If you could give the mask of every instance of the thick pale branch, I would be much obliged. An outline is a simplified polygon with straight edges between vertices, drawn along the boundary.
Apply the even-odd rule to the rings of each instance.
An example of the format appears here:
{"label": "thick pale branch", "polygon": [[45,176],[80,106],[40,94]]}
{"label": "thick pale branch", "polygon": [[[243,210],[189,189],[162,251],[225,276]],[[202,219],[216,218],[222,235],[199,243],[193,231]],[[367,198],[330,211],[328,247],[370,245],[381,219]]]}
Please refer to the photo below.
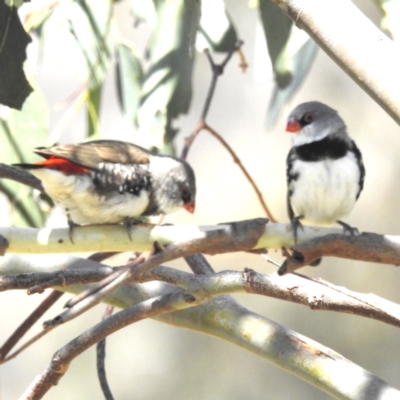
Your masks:
{"label": "thick pale branch", "polygon": [[397,47],[349,0],[272,0],[291,18],[295,21],[296,25],[306,31],[337,64],[389,114],[396,122],[400,124],[400,81],[398,77],[400,69],[400,59]]}
{"label": "thick pale branch", "polygon": [[288,258],[286,262],[286,272],[292,272],[296,269],[309,264],[313,261],[324,256],[331,256],[357,260],[398,265],[400,264],[400,236],[380,235],[372,233],[363,233],[356,236],[351,236],[332,234],[320,237],[292,246],[293,253],[293,257]]}
{"label": "thick pale branch", "polygon": [[64,375],[68,368],[71,361],[84,351],[112,333],[128,325],[143,319],[184,308],[196,301],[193,297],[182,290],[177,291],[153,298],[132,306],[113,315],[100,323],[89,329],[55,353],[50,364],[45,370],[41,376],[37,377],[21,398],[28,399],[41,399],[43,396],[52,386],[57,384],[60,378]]}
{"label": "thick pale branch", "polygon": [[[177,226],[140,226],[132,228],[132,241],[128,238],[125,228],[117,225],[84,227],[77,227],[74,231],[74,244],[68,239],[69,229],[58,229],[0,228],[0,234],[10,242],[6,253],[28,253],[32,254],[89,251],[151,251],[155,242],[169,249],[167,260],[164,255],[158,255],[160,263],[196,253],[213,254],[229,253],[239,251],[266,250],[292,247],[295,256],[289,259],[286,272],[290,272],[323,256],[332,256],[364,261],[400,265],[400,236],[382,235],[367,232],[354,236],[339,234],[341,230],[306,226],[298,234],[299,243],[294,245],[291,226],[287,224],[267,223],[267,219],[255,219],[210,226],[183,225]],[[157,265],[157,257],[153,258],[151,266],[139,267],[140,272]]]}
{"label": "thick pale branch", "polygon": [[210,295],[215,295],[239,292],[244,292],[262,295],[305,305],[314,310],[325,310],[343,312],[379,320],[400,328],[400,305],[386,300],[374,295],[354,292],[331,284],[322,280],[315,280],[299,275],[288,275],[281,277],[276,274],[263,274],[247,269],[243,272],[237,271],[224,271],[213,274],[194,276],[192,274],[161,266],[153,269],[145,274],[145,280],[158,280],[181,287],[196,296],[200,293],[206,292]]}
{"label": "thick pale branch", "polygon": [[[167,284],[163,284],[147,286],[146,284],[124,286],[109,294],[105,301],[119,306],[126,307],[134,302],[142,301],[124,314],[124,310],[104,325],[94,327],[62,349],[54,359],[49,370],[37,380],[39,389],[28,393],[39,393],[44,388],[48,389],[64,372],[72,358],[79,354],[96,341],[127,324],[143,318],[152,316],[163,322],[209,334],[231,342],[253,352],[339,398],[360,398],[360,391],[371,394],[377,388],[384,393],[399,394],[384,382],[328,349],[304,337],[283,328],[273,322],[253,313],[239,304],[229,296],[219,294],[234,291],[244,291],[282,298],[299,302],[313,308],[335,309],[335,299],[339,305],[346,300],[342,289],[325,287],[327,285],[307,280],[295,275],[280,277],[274,274],[270,275],[257,274],[253,271],[226,271],[219,274],[193,275],[163,267],[158,267],[151,271],[147,272],[148,276],[184,286],[188,288],[185,292]],[[354,305],[353,309],[342,304],[345,311],[373,316],[381,308],[384,317],[390,305],[381,300],[349,292],[348,303]],[[35,272],[33,266],[28,266],[21,256],[7,256],[8,264],[21,272],[26,271]],[[165,310],[157,307],[162,296],[177,296],[181,300],[167,304]],[[342,374],[338,374],[334,366],[357,378],[352,379],[350,387],[341,380]],[[62,263],[60,256],[54,262],[67,268],[71,266],[76,267],[78,260],[73,257],[65,257],[70,263]],[[62,289],[70,291],[79,292],[84,288],[80,285]],[[398,315],[398,307],[393,305],[392,323]],[[322,370],[327,380],[314,373]],[[41,271],[42,264],[37,260],[36,270]],[[380,319],[391,324],[388,316]],[[96,264],[91,261],[85,264],[91,267]],[[175,311],[182,307],[191,307],[185,310]],[[83,265],[89,260],[81,260]],[[32,260],[33,256],[25,258]]]}
{"label": "thick pale branch", "polygon": [[[238,271],[225,271],[218,273],[209,272],[205,275],[194,275],[166,267],[156,267],[142,275],[137,275],[135,270],[130,273],[127,269],[122,271],[121,280],[115,281],[112,288],[114,290],[128,280],[132,282],[144,282],[156,280],[178,286],[195,294],[206,292],[213,296],[237,292],[245,292],[272,297],[305,305],[314,310],[326,310],[349,313],[378,320],[396,326],[400,326],[400,306],[376,296],[358,293],[336,286],[324,281],[290,274],[282,278],[276,274],[259,274],[252,270]],[[52,282],[61,282],[65,284],[57,289],[70,290],[65,286],[69,282],[78,281],[80,271],[75,268],[79,263],[77,259],[71,258],[63,263],[64,270],[46,273],[37,273],[13,275],[6,275],[0,278],[0,291],[3,285],[8,289],[15,288],[15,289],[36,286],[44,286],[50,276]],[[82,260],[81,272],[83,281],[87,280],[90,275],[97,281],[113,274],[113,269],[104,265],[90,262],[85,266],[87,260]],[[13,256],[6,264],[14,264],[18,268],[20,257]],[[151,257],[142,264],[149,263],[154,267],[156,263]],[[134,298],[127,303],[144,300],[144,298]],[[110,293],[112,287],[105,287],[104,294]],[[163,258],[169,258],[167,249]],[[23,277],[23,285],[17,278]],[[107,297],[102,301],[109,302],[109,298]],[[94,273],[98,268],[99,274]],[[95,303],[101,299],[97,298]],[[81,291],[84,286],[80,286]]]}
{"label": "thick pale branch", "polygon": [[[74,244],[69,240],[69,229],[0,228],[0,235],[7,239],[9,243],[6,253],[23,253],[38,254],[101,251],[151,251],[155,241],[164,246],[174,243],[189,244],[193,249],[196,247],[209,254],[223,253],[237,251],[245,251],[261,247],[279,245],[279,240],[284,240],[286,244],[292,243],[289,232],[285,233],[286,225],[276,226],[271,230],[267,224],[269,220],[262,218],[212,226],[197,226],[193,225],[167,226],[135,226],[131,228],[131,241],[129,238],[125,227],[121,225],[87,226],[74,228],[73,236]],[[314,237],[312,229],[307,231],[304,237],[309,238]],[[283,237],[277,241],[275,235],[279,233]],[[332,232],[339,232],[337,229]]]}
{"label": "thick pale branch", "polygon": [[[371,398],[377,391],[383,396],[400,396],[399,392],[380,379],[347,360],[339,354],[269,320],[253,313],[234,301],[230,296],[219,296],[207,302],[215,293],[194,286],[193,281],[187,280],[187,284],[192,290],[175,289],[170,293],[150,299],[129,307],[91,328],[59,350],[54,356],[49,366],[35,381],[22,398],[31,399],[39,399],[63,376],[72,360],[99,340],[121,328],[144,318],[160,316],[165,313],[168,319],[178,310],[190,308],[194,315],[187,316],[183,320],[188,328],[197,329],[230,341],[235,344],[254,352],[338,398]],[[219,292],[225,285],[208,279],[214,276],[210,274],[192,277],[209,283],[209,289],[214,288]],[[191,274],[181,274],[184,281]],[[348,375],[353,377],[349,382]]]}

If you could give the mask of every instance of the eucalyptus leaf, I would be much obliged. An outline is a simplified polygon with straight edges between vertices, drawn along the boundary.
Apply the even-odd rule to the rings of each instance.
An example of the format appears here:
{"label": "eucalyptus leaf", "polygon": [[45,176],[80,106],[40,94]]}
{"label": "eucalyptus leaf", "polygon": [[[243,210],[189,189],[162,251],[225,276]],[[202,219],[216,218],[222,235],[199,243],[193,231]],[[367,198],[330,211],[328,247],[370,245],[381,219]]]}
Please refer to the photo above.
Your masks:
{"label": "eucalyptus leaf", "polygon": [[107,0],[81,0],[71,3],[67,17],[69,21],[70,30],[75,38],[85,60],[87,68],[87,85],[89,92],[87,107],[88,111],[88,131],[87,136],[97,135],[99,126],[98,121],[99,112],[101,104],[101,89],[110,64],[111,56],[114,50],[114,45],[111,32],[112,3]]}
{"label": "eucalyptus leaf", "polygon": [[146,22],[150,27],[155,27],[157,22],[157,14],[153,0],[131,0],[131,11],[136,20],[136,24],[142,22]]}
{"label": "eucalyptus leaf", "polygon": [[383,14],[381,22],[381,27],[392,35],[393,40],[398,41],[400,40],[400,0],[375,0],[381,10]]}
{"label": "eucalyptus leaf", "polygon": [[10,7],[14,7],[18,8],[19,7],[23,4],[25,0],[5,0],[5,4],[9,6]]}
{"label": "eucalyptus leaf", "polygon": [[[293,54],[292,61],[293,65],[292,69],[293,73],[293,77],[289,85],[282,90],[277,84],[276,86],[268,108],[267,125],[267,129],[272,129],[276,123],[284,107],[296,92],[305,79],[317,54],[318,47],[312,39],[308,38],[302,46]],[[304,32],[298,31],[303,34],[306,35]]]}
{"label": "eucalyptus leaf", "polygon": [[89,88],[96,87],[103,81],[109,65],[113,48],[110,26],[111,22],[111,3],[107,0],[87,0],[83,1],[76,1],[70,4],[67,17],[70,25],[70,30],[77,42],[81,50],[86,62]]}
{"label": "eucalyptus leaf", "polygon": [[259,0],[259,12],[262,23],[273,70],[275,75],[276,86],[268,108],[267,127],[269,130],[275,125],[284,106],[296,92],[305,78],[315,58],[318,47],[309,37],[305,32],[297,28],[289,18],[281,11],[277,5],[269,0]]}
{"label": "eucalyptus leaf", "polygon": [[[0,157],[0,162],[8,164],[24,162],[32,162],[35,157],[31,149],[43,145],[46,141],[48,133],[48,113],[47,106],[43,97],[35,85],[35,92],[31,94],[24,104],[21,111],[16,111],[3,106],[0,113],[0,140],[2,144],[2,149]],[[39,194],[25,186],[10,180],[2,180],[0,183],[0,189],[6,196],[14,206],[12,216],[12,221],[13,225],[22,226],[32,226],[39,227],[43,225],[47,213],[42,209]],[[32,78],[29,79],[33,82]]]}
{"label": "eucalyptus leaf", "polygon": [[201,16],[199,33],[197,38],[196,45],[197,48],[200,52],[206,48],[210,48],[214,51],[219,52],[228,52],[232,50],[238,41],[238,35],[230,17],[226,10],[224,0],[202,0],[201,5]]}
{"label": "eucalyptus leaf", "polygon": [[275,74],[276,82],[280,88],[284,88],[289,85],[293,77],[293,71],[292,56],[288,50],[288,42],[291,35],[293,23],[280,9],[277,5],[270,0],[259,0],[259,12],[265,36],[273,70]]}
{"label": "eucalyptus leaf", "polygon": [[99,116],[101,101],[102,87],[102,83],[96,86],[92,86],[88,91],[87,96],[87,124],[88,128],[87,129],[87,137],[93,139],[98,139],[99,137],[100,124],[99,120]]}
{"label": "eucalyptus leaf", "polygon": [[26,48],[31,39],[22,26],[15,7],[9,7],[2,1],[0,1],[0,103],[16,109],[20,110],[27,96],[32,92],[32,88],[26,78],[23,69],[23,64],[26,59]]}
{"label": "eucalyptus leaf", "polygon": [[116,69],[118,96],[120,104],[124,112],[132,122],[136,122],[137,111],[139,106],[142,80],[143,80],[143,73],[141,61],[132,48],[128,45],[124,43],[117,43],[117,60]]}
{"label": "eucalyptus leaf", "polygon": [[33,30],[40,36],[42,32],[42,28],[45,23],[51,16],[53,12],[54,8],[54,3],[46,3],[41,5],[33,8],[26,13],[25,18],[24,25],[25,29],[29,32]]}
{"label": "eucalyptus leaf", "polygon": [[138,115],[140,141],[145,147],[161,149],[173,139],[177,131],[173,126],[173,121],[181,114],[187,113],[190,104],[192,93],[192,75],[195,52],[194,45],[200,18],[200,0],[186,0],[164,1],[159,0],[155,2],[157,13],[157,23],[150,42],[149,53],[151,65],[145,74],[140,107]]}

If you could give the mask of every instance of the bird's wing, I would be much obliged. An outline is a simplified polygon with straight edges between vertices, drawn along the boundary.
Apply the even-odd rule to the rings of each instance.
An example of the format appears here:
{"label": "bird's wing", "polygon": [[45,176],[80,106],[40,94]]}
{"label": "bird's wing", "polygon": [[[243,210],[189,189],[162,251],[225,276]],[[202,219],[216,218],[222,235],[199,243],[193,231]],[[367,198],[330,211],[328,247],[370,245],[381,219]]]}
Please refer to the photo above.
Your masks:
{"label": "bird's wing", "polygon": [[363,189],[364,184],[365,172],[365,168],[363,162],[361,153],[353,140],[350,150],[351,152],[352,150],[355,156],[360,170],[359,185],[359,190],[356,196],[356,200],[358,199]]}
{"label": "bird's wing", "polygon": [[297,179],[294,175],[293,177],[292,170],[293,158],[296,156],[294,148],[292,148],[289,153],[287,157],[286,163],[287,167],[286,169],[287,187],[287,209],[289,218],[291,221],[294,217],[294,213],[293,210],[291,206],[291,200],[290,202],[291,194],[290,183],[293,179]]}
{"label": "bird's wing", "polygon": [[100,163],[106,163],[139,164],[149,164],[151,153],[140,147],[127,142],[106,140],[95,141],[77,144],[72,144],[62,145],[50,148],[38,148],[33,151],[47,159],[53,156],[63,158],[75,163],[91,169],[97,169]]}

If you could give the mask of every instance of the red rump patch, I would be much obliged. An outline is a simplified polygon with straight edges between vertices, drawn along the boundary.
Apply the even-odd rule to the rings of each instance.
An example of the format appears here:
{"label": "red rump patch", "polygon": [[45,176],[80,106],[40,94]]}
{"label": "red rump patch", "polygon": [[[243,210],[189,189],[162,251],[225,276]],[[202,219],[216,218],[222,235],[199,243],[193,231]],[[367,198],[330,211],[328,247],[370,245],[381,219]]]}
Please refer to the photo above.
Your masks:
{"label": "red rump patch", "polygon": [[54,156],[50,156],[49,158],[42,161],[37,162],[33,165],[41,166],[45,168],[56,170],[66,175],[73,175],[71,174],[78,175],[85,174],[90,172],[90,170],[82,166],[65,159]]}

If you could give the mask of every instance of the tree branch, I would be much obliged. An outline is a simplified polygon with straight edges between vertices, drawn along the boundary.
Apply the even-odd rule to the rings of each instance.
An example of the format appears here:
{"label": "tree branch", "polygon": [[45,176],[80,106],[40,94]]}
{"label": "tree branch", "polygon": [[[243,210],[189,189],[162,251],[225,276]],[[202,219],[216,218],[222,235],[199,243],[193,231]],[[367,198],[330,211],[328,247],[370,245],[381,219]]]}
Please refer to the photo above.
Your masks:
{"label": "tree branch", "polygon": [[[290,248],[294,251],[293,256],[287,262],[287,272],[291,272],[323,256],[332,256],[372,262],[400,265],[400,236],[382,235],[366,232],[355,236],[343,235],[340,229],[304,226],[304,229],[299,231],[298,244],[294,245],[291,224],[267,223],[267,219],[260,218],[210,226],[181,225],[177,226],[144,226],[133,227],[131,231],[132,242],[128,237],[125,227],[116,225],[77,227],[74,231],[74,243],[69,242],[69,229],[0,228],[0,234],[10,242],[6,253],[28,253],[32,254],[77,252],[86,251],[152,251],[155,242],[168,249],[168,259],[164,259],[165,254],[155,256],[154,261],[164,262],[196,253],[202,253],[211,255],[244,251],[279,249],[283,247]],[[142,268],[151,268],[158,264],[152,262],[150,267]],[[137,271],[144,272],[139,266]],[[3,263],[0,259],[0,269]]]}
{"label": "tree branch", "polygon": [[398,77],[400,69],[400,58],[398,54],[398,48],[349,0],[272,0],[294,21],[298,27],[305,30],[332,59],[364,90],[400,125],[400,81]]}
{"label": "tree branch", "polygon": [[1,347],[0,352],[0,362],[1,364],[7,355],[16,344],[25,334],[38,320],[64,293],[59,291],[53,290],[42,302],[23,322],[6,341]]}
{"label": "tree branch", "polygon": [[373,233],[363,233],[356,236],[352,236],[333,234],[315,238],[292,246],[293,254],[291,258],[290,256],[280,270],[281,273],[291,272],[316,260],[324,256],[331,256],[356,260],[398,265],[400,264],[399,253],[400,255],[400,236],[380,235]]}
{"label": "tree branch", "polygon": [[347,313],[377,320],[400,328],[400,305],[371,294],[358,293],[332,284],[321,279],[312,279],[302,275],[292,274],[282,277],[275,274],[262,274],[246,268],[244,272],[236,271],[223,271],[218,273],[195,276],[189,273],[163,266],[159,266],[146,273],[140,280],[145,281],[151,281],[156,280],[175,285],[191,293],[196,296],[200,293],[205,292],[214,296],[221,294],[244,292],[271,297],[304,305],[313,310],[326,310]]}
{"label": "tree branch", "polygon": [[[37,377],[23,397],[27,399],[40,399],[63,376],[72,360],[95,343],[115,331],[144,318],[166,315],[169,320],[184,311],[176,312],[190,307],[193,315],[186,315],[180,320],[186,322],[186,327],[202,331],[227,340],[261,356],[320,388],[333,396],[341,398],[372,398],[378,391],[381,396],[399,396],[400,392],[388,386],[385,382],[354,364],[337,353],[307,338],[253,313],[236,302],[229,296],[217,296],[227,290],[219,275],[197,275],[195,280],[185,278],[193,275],[170,269],[158,268],[158,278],[170,271],[168,280],[180,278],[190,290],[176,289],[169,293],[136,304],[110,317],[88,330],[55,353],[50,364],[41,376]],[[199,310],[193,310],[194,305],[202,307],[201,319],[194,317],[199,315]],[[254,276],[252,276],[247,282],[254,283]],[[196,286],[195,281],[205,283]],[[208,301],[213,295],[218,297]],[[278,278],[281,282],[287,278]],[[354,377],[349,382],[348,376]],[[154,269],[150,274],[156,275]],[[228,275],[228,281],[233,282]],[[234,272],[238,278],[239,273]],[[343,372],[338,374],[338,370]]]}
{"label": "tree branch", "polygon": [[[107,378],[105,369],[106,347],[106,339],[104,338],[98,342],[96,348],[97,368],[97,372],[101,388],[105,399],[108,400],[114,400],[111,390],[109,386]],[[112,314],[113,310],[113,306],[107,306],[102,318],[103,320],[107,318]]]}
{"label": "tree branch", "polygon": [[40,191],[44,191],[43,187],[40,180],[28,172],[8,165],[6,164],[0,163],[0,178],[9,179],[23,184],[32,187],[32,188]]}

